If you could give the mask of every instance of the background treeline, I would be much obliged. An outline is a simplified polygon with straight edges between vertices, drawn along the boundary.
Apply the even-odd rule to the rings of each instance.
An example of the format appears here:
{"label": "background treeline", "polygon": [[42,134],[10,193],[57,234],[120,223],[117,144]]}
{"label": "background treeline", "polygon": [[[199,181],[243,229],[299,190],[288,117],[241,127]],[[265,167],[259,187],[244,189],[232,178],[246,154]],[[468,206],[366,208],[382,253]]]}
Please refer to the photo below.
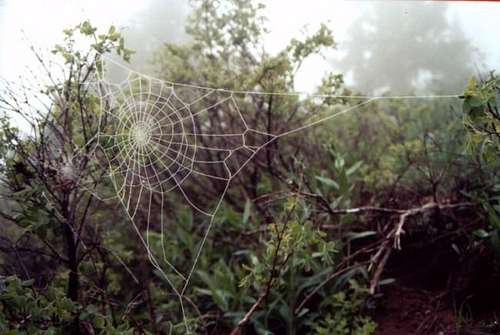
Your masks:
{"label": "background treeline", "polygon": [[[281,139],[264,148],[231,184],[185,296],[184,304],[190,329],[197,334],[373,334],[377,329],[376,314],[384,305],[384,296],[397,285],[417,285],[438,294],[444,305],[457,312],[455,331],[469,327],[480,314],[486,328],[495,324],[490,317],[497,308],[500,297],[494,283],[499,279],[500,231],[498,164],[500,115],[498,109],[499,78],[492,74],[472,79],[460,99],[380,99],[317,127]],[[0,216],[0,333],[5,334],[179,334],[186,332],[178,300],[155,270],[119,202],[94,196],[114,193],[107,174],[94,153],[101,104],[91,85],[95,72],[104,70],[101,54],[117,54],[126,60],[134,56],[115,27],[100,35],[88,21],[64,31],[64,41],[52,51],[64,61],[63,79],[51,75],[51,65],[34,50],[51,83],[2,83],[0,94],[1,119],[0,144],[1,211]],[[220,6],[208,1],[196,1],[187,28],[189,43],[160,45],[154,59],[157,77],[180,83],[198,83],[235,90],[293,92],[295,75],[305,59],[337,44],[326,25],[307,38],[291,40],[287,48],[276,55],[267,54],[259,44],[265,32],[259,6],[243,0],[230,0]],[[278,134],[359,102],[344,97],[310,98],[287,96],[252,95],[234,97],[251,128]],[[166,210],[169,222],[163,232],[158,225],[152,225],[150,250],[158,256],[165,252],[176,267],[188,271],[208,221],[183,203],[181,196],[169,193],[165,207],[153,198],[152,211]],[[327,74],[316,93],[355,97],[363,93],[346,89],[342,74]],[[216,204],[219,186],[216,181],[211,185],[185,185],[201,204]],[[233,123],[231,110],[220,112],[218,120],[204,120],[209,126],[229,134]],[[418,330],[427,334],[443,330],[437,322]],[[83,36],[92,42],[85,52],[76,47]],[[8,115],[22,119],[26,129],[17,129]]]}

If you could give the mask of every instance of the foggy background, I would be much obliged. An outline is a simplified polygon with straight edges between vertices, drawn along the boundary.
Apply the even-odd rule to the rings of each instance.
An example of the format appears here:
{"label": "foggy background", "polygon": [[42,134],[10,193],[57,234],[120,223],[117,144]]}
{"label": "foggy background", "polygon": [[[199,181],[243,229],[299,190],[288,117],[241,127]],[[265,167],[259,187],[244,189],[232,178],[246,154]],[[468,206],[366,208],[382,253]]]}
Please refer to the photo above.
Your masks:
{"label": "foggy background", "polygon": [[[324,74],[331,71],[345,73],[347,84],[366,93],[418,94],[433,93],[448,94],[460,93],[470,75],[500,68],[500,50],[497,46],[497,32],[500,27],[500,4],[490,3],[391,1],[346,1],[314,0],[302,1],[268,0],[263,2],[266,6],[268,35],[263,42],[268,53],[276,53],[283,49],[291,38],[312,34],[323,21],[331,28],[338,45],[337,50],[326,52],[305,62],[296,80],[297,90],[312,92]],[[125,0],[72,0],[0,0],[0,76],[13,80],[27,68],[37,65],[28,47],[32,44],[49,50],[56,43],[62,41],[62,29],[87,19],[103,30],[113,23],[123,30],[128,46],[136,51],[130,67],[154,75],[154,70],[150,62],[152,53],[166,41],[187,43],[189,38],[184,31],[184,25],[190,11],[189,0],[149,0],[143,1]]]}

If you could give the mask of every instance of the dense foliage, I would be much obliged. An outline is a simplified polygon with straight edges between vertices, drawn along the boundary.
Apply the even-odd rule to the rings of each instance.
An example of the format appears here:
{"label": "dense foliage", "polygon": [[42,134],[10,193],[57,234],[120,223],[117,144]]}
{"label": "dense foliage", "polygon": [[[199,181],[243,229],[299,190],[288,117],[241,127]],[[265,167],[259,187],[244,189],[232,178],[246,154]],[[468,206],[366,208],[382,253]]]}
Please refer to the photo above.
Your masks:
{"label": "dense foliage", "polygon": [[[403,255],[406,245],[415,245],[425,252],[430,244],[438,253],[444,250],[459,262],[487,249],[495,253],[488,275],[495,276],[500,253],[500,183],[498,179],[499,121],[499,78],[492,74],[487,80],[471,80],[461,102],[454,98],[435,100],[378,100],[332,121],[282,139],[264,148],[234,181],[222,204],[185,299],[189,328],[196,334],[373,334],[377,327],[375,317],[383,292],[399,279],[391,267]],[[94,72],[103,70],[102,54],[116,53],[126,61],[133,55],[114,26],[101,35],[88,21],[64,31],[65,41],[53,50],[63,60],[66,78],[59,80],[49,75],[52,85],[35,90],[38,101],[29,100],[23,86],[6,86],[0,94],[1,123],[0,136],[0,164],[2,200],[0,215],[0,333],[11,334],[178,334],[186,332],[179,304],[159,273],[150,266],[148,257],[116,198],[104,200],[96,194],[111,194],[113,190],[103,168],[93,156],[100,104],[90,85]],[[264,51],[260,42],[265,32],[261,6],[245,0],[197,1],[187,31],[192,38],[188,44],[166,44],[158,48],[154,61],[158,77],[178,83],[197,83],[234,90],[293,92],[295,77],[304,60],[326,48],[336,48],[332,32],[323,24],[315,34],[292,40],[283,51],[273,56]],[[327,74],[317,93],[342,96],[317,98],[293,96],[254,95],[234,97],[252,128],[274,133],[294,128],[343,107],[354,106],[356,93],[345,88],[342,74]],[[153,211],[167,210],[170,223],[165,231],[154,228],[150,236],[151,253],[162,254],[160,239],[165,238],[172,263],[183,269],[191,264],[207,221],[171,195],[168,210],[153,202]],[[216,202],[217,182],[212,185],[187,185],[205,203]],[[204,120],[209,127],[232,127],[232,119],[222,112],[220,118]],[[20,115],[32,129],[21,132],[7,115]],[[463,306],[465,289],[455,286],[452,301]],[[74,45],[82,36],[91,41],[85,53]]]}

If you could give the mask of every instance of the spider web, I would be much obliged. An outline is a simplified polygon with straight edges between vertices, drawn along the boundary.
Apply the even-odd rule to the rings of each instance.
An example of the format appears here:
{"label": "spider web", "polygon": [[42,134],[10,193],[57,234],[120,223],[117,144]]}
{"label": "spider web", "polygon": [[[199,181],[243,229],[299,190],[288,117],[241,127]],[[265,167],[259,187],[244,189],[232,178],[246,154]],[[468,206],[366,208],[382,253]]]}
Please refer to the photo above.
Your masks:
{"label": "spider web", "polygon": [[[145,248],[152,264],[179,297],[185,319],[182,297],[186,290],[214,220],[215,215],[232,180],[258,151],[277,136],[249,128],[239,109],[233,94],[217,90],[181,92],[174,85],[130,72],[128,78],[120,84],[114,84],[102,79],[98,81],[102,111],[98,139],[99,147],[109,169],[109,173],[117,195]],[[165,208],[170,193],[180,194],[189,206],[209,220],[208,225],[198,246],[192,266],[185,272],[175,267],[169,259],[165,237],[167,220]],[[214,187],[216,203],[200,201],[200,196],[184,185]],[[160,231],[162,255],[153,254],[149,229],[158,226]],[[232,117],[227,127],[212,127],[210,120],[221,116],[221,113],[230,113]],[[155,198],[159,211],[151,210]]]}
{"label": "spider web", "polygon": [[[281,137],[312,127],[351,111],[378,99],[391,98],[415,98],[411,97],[368,97],[350,96],[346,98],[358,99],[355,104],[291,129],[274,134],[249,127],[237,103],[236,95],[268,94],[273,95],[298,95],[294,93],[239,92],[174,83],[147,76],[126,68],[128,75],[121,83],[113,83],[103,78],[98,78],[97,87],[101,103],[100,128],[98,136],[99,159],[104,159],[118,198],[125,210],[137,234],[147,251],[150,262],[170,286],[179,299],[187,332],[189,333],[183,302],[185,293],[195,269],[219,208],[231,182],[260,150]],[[167,211],[171,203],[173,194],[180,196],[186,203],[176,203],[175,207],[188,206],[207,219],[208,223],[197,246],[192,264],[183,270],[173,264],[165,236],[168,219]],[[202,193],[209,191],[216,201],[207,201]],[[151,230],[159,231],[160,241],[152,237]],[[151,251],[159,244],[161,251],[160,255]]]}

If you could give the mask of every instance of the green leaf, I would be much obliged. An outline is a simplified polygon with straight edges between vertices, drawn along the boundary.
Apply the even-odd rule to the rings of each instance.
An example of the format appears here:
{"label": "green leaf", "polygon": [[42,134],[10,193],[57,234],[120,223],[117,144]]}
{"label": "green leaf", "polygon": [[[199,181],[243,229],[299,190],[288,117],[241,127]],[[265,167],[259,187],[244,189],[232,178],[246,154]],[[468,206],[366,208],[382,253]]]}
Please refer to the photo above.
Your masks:
{"label": "green leaf", "polygon": [[472,232],[474,236],[478,237],[479,238],[486,238],[490,236],[490,234],[483,229],[477,229]]}
{"label": "green leaf", "polygon": [[323,184],[329,187],[332,187],[338,190],[339,188],[339,187],[338,183],[331,179],[327,177],[316,176],[315,178]]}
{"label": "green leaf", "polygon": [[362,165],[363,163],[362,161],[358,161],[353,165],[346,171],[346,175],[349,176],[356,172]]}
{"label": "green leaf", "polygon": [[80,26],[80,33],[83,33],[81,34],[89,36],[93,34],[97,29],[92,26],[89,21],[84,21]]}
{"label": "green leaf", "polygon": [[374,231],[363,231],[365,232],[353,233],[355,232],[349,233],[346,234],[346,235],[349,241],[354,241],[352,240],[360,239],[371,236],[375,236],[377,233]]}
{"label": "green leaf", "polygon": [[378,285],[381,286],[388,285],[393,283],[396,282],[396,279],[392,278],[387,278],[382,280],[381,280]]}
{"label": "green leaf", "polygon": [[250,199],[247,199],[246,201],[244,210],[242,223],[245,225],[248,223],[250,215],[251,209],[251,203]]}
{"label": "green leaf", "polygon": [[30,287],[34,284],[35,280],[34,279],[30,279],[22,282],[22,286],[26,287]]}

